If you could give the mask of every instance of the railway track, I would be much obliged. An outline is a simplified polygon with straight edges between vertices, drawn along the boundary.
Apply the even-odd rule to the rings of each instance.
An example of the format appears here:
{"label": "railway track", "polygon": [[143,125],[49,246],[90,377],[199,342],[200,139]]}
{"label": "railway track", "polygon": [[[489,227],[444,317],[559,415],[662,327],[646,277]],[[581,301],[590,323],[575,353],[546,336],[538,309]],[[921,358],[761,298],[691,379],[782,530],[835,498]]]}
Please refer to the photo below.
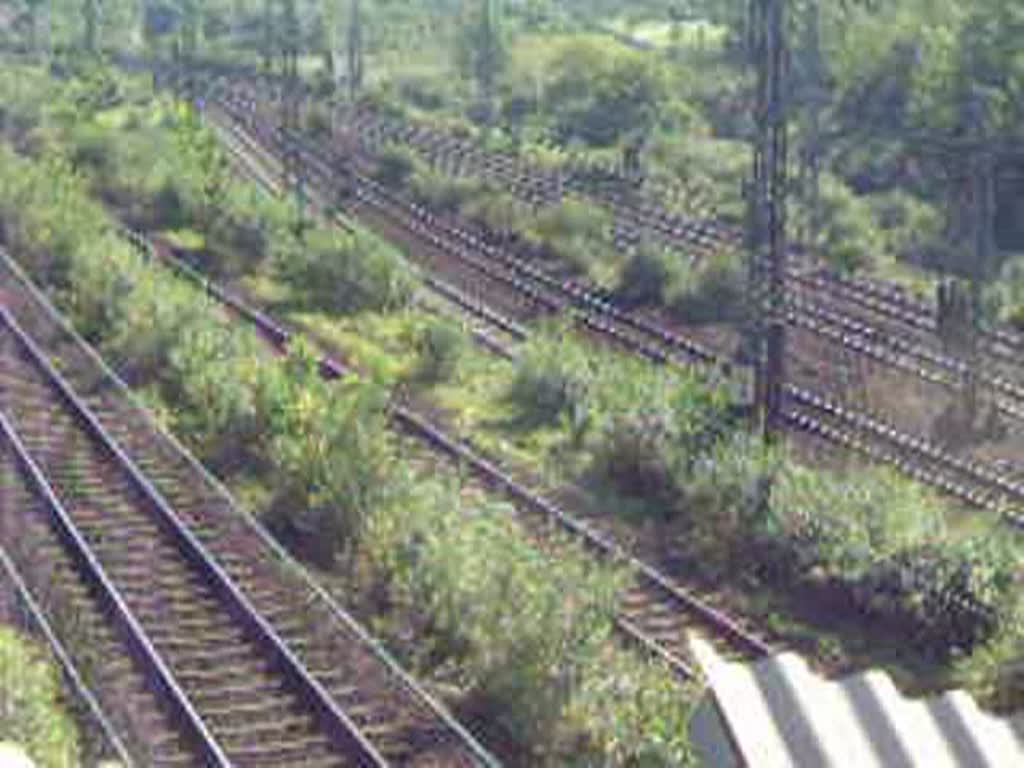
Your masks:
{"label": "railway track", "polygon": [[497,765],[494,760],[384,653],[346,613],[298,573],[295,564],[268,544],[269,535],[232,507],[227,496],[175,443],[156,431],[143,413],[125,401],[125,389],[67,329],[6,255],[0,289],[5,306],[0,309],[0,394],[8,496],[43,543],[36,559],[53,564],[54,575],[102,639],[112,701],[143,750],[134,755],[141,765]]}
{"label": "railway track", "polygon": [[[674,331],[620,309],[608,296],[594,293],[586,287],[550,276],[529,260],[503,251],[478,235],[433,215],[347,166],[359,183],[355,193],[359,205],[366,205],[398,222],[408,233],[442,250],[501,290],[527,297],[542,313],[573,312],[577,323],[657,363],[695,364],[726,369],[730,365],[710,349]],[[970,504],[1007,511],[1005,517],[1016,524],[1023,520],[1014,509],[1024,498],[1024,488],[1003,480],[989,467],[957,457],[920,436],[906,434],[880,416],[861,414],[830,399],[792,385],[786,392],[790,402],[785,418],[792,429],[830,441],[875,460],[883,461]],[[862,339],[819,322],[814,324],[830,338],[862,353],[866,351],[910,369],[912,364],[890,351],[869,347]],[[334,189],[337,160],[320,149],[306,147],[308,166],[320,183]],[[257,138],[271,153],[279,137],[266,130]],[[938,380],[945,385],[955,387],[955,382]],[[234,113],[236,119],[245,118],[244,113]],[[1014,416],[1020,411],[1009,405]]]}
{"label": "railway track", "polygon": [[[623,548],[597,516],[581,519],[519,480],[468,441],[451,435],[409,405],[397,404],[391,413],[396,428],[470,471],[473,478],[486,489],[499,492],[515,504],[518,519],[541,547],[553,553],[581,544],[601,558],[627,566],[634,577],[625,591],[616,626],[623,637],[661,660],[683,678],[694,677],[686,642],[687,630],[698,628],[730,656],[759,657],[770,653],[770,646],[751,628],[720,611],[696,593],[678,584],[673,578]],[[163,260],[172,270],[199,287],[253,327],[280,352],[285,351],[293,335],[272,318],[208,278],[169,249],[154,246],[139,235],[128,235],[134,245]],[[344,364],[326,355],[320,358],[320,372],[326,379],[338,379],[350,372]],[[478,309],[471,300],[463,309],[474,312]],[[516,328],[513,322],[502,318],[503,327]],[[485,316],[495,319],[492,309]]]}
{"label": "railway track", "polygon": [[[598,202],[612,210],[616,224],[612,236],[617,247],[629,248],[654,233],[666,244],[688,251],[704,252],[741,242],[741,230],[714,220],[706,203],[691,201],[701,213],[685,216],[665,209],[661,204],[665,191],[659,187],[653,194],[608,169],[572,163],[566,171],[550,170],[516,156],[485,151],[470,140],[448,135],[428,126],[377,113],[374,108],[364,106],[349,117],[348,136],[358,141],[364,150],[372,153],[393,140],[413,146],[438,168],[453,175],[466,174],[496,178],[523,200],[536,204],[553,204],[569,193]],[[855,326],[869,324],[873,335],[894,335],[896,330],[918,335],[918,341],[930,348],[921,350],[925,356],[935,355],[937,327],[935,307],[911,296],[897,286],[868,279],[841,277],[824,271],[790,267],[787,275],[793,284],[811,293],[813,301],[827,306],[838,301],[865,313],[866,318],[847,317]],[[1020,352],[1024,350],[1024,335],[1003,327],[983,333],[987,364],[1001,364],[1021,378]],[[256,110],[258,95],[245,80],[225,79],[221,88],[244,88],[248,108]],[[593,176],[608,178],[609,185],[594,185]],[[967,363],[953,359],[960,367]]]}
{"label": "railway track", "polygon": [[[14,626],[46,648],[60,674],[64,702],[80,727],[79,762],[91,766],[104,761],[116,760],[126,768],[133,765],[128,749],[98,699],[90,680],[95,674],[94,667],[87,670],[76,661],[49,618],[37,595],[41,595],[52,607],[53,599],[45,584],[31,584],[25,575],[32,565],[20,568],[15,560],[35,551],[40,543],[25,526],[17,523],[9,513],[0,524],[0,543],[10,540],[10,530],[16,526],[21,534],[10,549],[0,546],[0,622]],[[9,448],[5,442],[0,444],[0,497],[4,509],[13,512],[13,494],[19,483],[9,460]],[[69,755],[65,758],[68,765],[72,764],[73,758]]]}
{"label": "railway track", "polygon": [[[522,199],[535,204],[552,204],[569,192],[600,202],[612,211],[616,223],[611,239],[620,248],[631,248],[653,233],[670,246],[700,253],[739,243],[741,231],[709,220],[707,216],[683,217],[665,210],[649,198],[633,199],[638,191],[621,192],[627,185],[621,180],[610,188],[593,189],[585,173],[569,173],[565,178],[509,156],[485,152],[471,142],[439,133],[424,126],[380,116],[367,109],[353,116],[350,131],[369,153],[394,140],[414,147],[445,173],[495,177]],[[824,271],[790,267],[788,277],[794,287],[810,294],[810,302],[828,306],[839,300],[851,312],[861,312],[861,317],[830,312],[830,317],[807,317],[806,301],[793,303],[789,322],[818,335],[824,329],[861,337],[863,349],[869,349],[873,339],[887,346],[899,345],[901,354],[909,353],[920,362],[914,367],[896,366],[925,380],[951,387],[943,372],[958,372],[969,364],[938,350],[935,309],[892,286],[865,279],[845,278]],[[1024,351],[1024,337],[1003,327],[984,333],[984,366],[977,379],[997,395],[1007,395],[1008,378],[1022,379],[1020,351]],[[892,356],[871,355],[877,361],[892,365]],[[1019,409],[1004,408],[1004,412],[1016,419]],[[1019,391],[1011,395],[1022,402]]]}

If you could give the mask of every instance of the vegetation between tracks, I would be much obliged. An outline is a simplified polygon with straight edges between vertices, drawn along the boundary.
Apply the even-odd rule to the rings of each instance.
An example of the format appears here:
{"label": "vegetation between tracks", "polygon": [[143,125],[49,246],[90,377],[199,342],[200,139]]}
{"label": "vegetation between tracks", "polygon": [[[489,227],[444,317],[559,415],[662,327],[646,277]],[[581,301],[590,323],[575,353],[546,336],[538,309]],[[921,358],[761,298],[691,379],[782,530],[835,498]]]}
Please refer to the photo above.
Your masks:
{"label": "vegetation between tracks", "polygon": [[[841,597],[842,604],[900,627],[938,656],[970,651],[994,636],[1014,632],[1017,604],[1009,595],[1017,554],[984,538],[952,545],[941,533],[941,524],[919,526],[906,536],[893,521],[916,514],[926,520],[937,519],[932,503],[890,477],[834,478],[800,471],[736,434],[725,417],[727,399],[690,381],[667,378],[633,362],[598,360],[588,351],[564,339],[552,341],[544,337],[527,347],[504,396],[517,403],[526,428],[548,425],[564,431],[568,446],[586,449],[590,467],[580,467],[611,486],[620,496],[666,520],[688,525],[692,533],[689,549],[696,559],[730,571],[740,562],[753,578]],[[297,527],[322,529],[332,523],[314,516]],[[335,531],[350,535],[360,526],[358,515]],[[308,492],[297,506],[304,510],[316,508],[316,498]],[[875,496],[856,493],[862,483],[885,491]],[[270,509],[293,509],[286,494],[284,503],[271,502]],[[291,282],[301,301],[305,286]]]}
{"label": "vegetation between tracks", "polygon": [[589,472],[624,498],[638,500],[649,515],[674,523],[686,535],[680,546],[705,568],[714,567],[724,574],[744,572],[775,585],[813,590],[839,610],[849,610],[880,620],[912,638],[917,647],[940,658],[970,653],[1003,632],[1017,633],[1022,608],[1014,586],[1021,561],[1020,547],[1000,529],[958,540],[947,535],[943,505],[916,486],[884,470],[857,471],[842,476],[800,467],[746,435],[730,412],[728,392],[691,376],[660,371],[612,352],[598,353],[557,331],[536,336],[522,353],[503,396],[511,399],[527,425],[558,425],[564,444],[583,449],[590,455]]}
{"label": "vegetation between tracks", "polygon": [[[160,404],[169,424],[227,477],[262,475],[263,514],[292,540],[326,542],[324,558],[341,557],[354,584],[363,586],[377,612],[389,606],[388,634],[431,652],[417,657],[421,669],[441,678],[453,669],[464,707],[477,703],[490,719],[498,717],[536,758],[562,765],[570,758],[631,763],[642,756],[668,765],[689,761],[685,726],[693,699],[667,683],[669,671],[617,652],[606,656],[618,581],[615,572],[567,549],[556,559],[532,547],[508,517],[484,503],[461,507],[456,487],[428,487],[398,456],[385,425],[388,394],[379,384],[354,378],[328,385],[318,378],[312,356],[300,343],[284,360],[270,359],[251,333],[230,326],[197,290],[143,259],[115,236],[103,209],[87,197],[87,182],[63,159],[26,160],[3,148],[0,152],[0,213],[5,241],[54,294],[79,327],[117,361],[133,383]],[[608,689],[624,694],[616,703],[605,700]]]}
{"label": "vegetation between tracks", "polygon": [[75,723],[65,711],[58,670],[41,648],[9,627],[0,625],[0,741],[12,741],[23,746],[30,757],[44,768],[60,768],[79,764],[79,739]]}

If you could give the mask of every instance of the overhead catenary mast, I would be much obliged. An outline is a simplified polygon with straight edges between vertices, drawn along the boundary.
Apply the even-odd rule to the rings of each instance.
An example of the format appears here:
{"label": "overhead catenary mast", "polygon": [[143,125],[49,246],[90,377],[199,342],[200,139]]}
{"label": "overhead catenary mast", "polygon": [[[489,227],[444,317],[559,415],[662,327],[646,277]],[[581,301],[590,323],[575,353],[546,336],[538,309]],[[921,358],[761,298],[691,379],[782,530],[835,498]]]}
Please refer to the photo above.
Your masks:
{"label": "overhead catenary mast", "polygon": [[749,289],[752,313],[749,329],[754,371],[755,416],[757,425],[767,440],[773,440],[781,426],[785,347],[785,279],[787,240],[786,218],[788,135],[785,79],[787,64],[784,0],[750,0],[749,48],[757,79],[757,92],[754,116],[756,133],[752,180],[748,186],[748,209]]}

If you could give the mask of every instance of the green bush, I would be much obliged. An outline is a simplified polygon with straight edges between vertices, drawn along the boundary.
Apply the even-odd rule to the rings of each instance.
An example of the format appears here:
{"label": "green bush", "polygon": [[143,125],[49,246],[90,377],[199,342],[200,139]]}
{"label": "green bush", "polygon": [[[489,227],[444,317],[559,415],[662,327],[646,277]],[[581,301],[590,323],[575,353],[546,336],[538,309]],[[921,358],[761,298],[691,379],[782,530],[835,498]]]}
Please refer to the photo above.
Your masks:
{"label": "green bush", "polygon": [[47,658],[43,651],[8,627],[0,626],[0,696],[0,740],[7,739],[19,743],[36,763],[47,768],[58,768],[80,764],[78,733],[73,720],[62,708],[63,695],[57,670]]}
{"label": "green bush", "polygon": [[311,306],[328,312],[351,313],[367,310],[388,310],[405,306],[412,298],[415,278],[412,267],[398,251],[372,234],[359,230],[354,233],[342,233],[332,229],[319,227],[305,233],[303,240],[281,239],[274,244],[276,270],[281,279],[292,288],[293,294]]}
{"label": "green bush", "polygon": [[451,178],[444,174],[430,169],[425,168],[416,172],[409,183],[413,197],[421,204],[443,214],[457,214],[467,202],[476,199],[483,191],[483,184],[478,180],[470,178]]}
{"label": "green bush", "polygon": [[268,432],[268,418],[261,418],[256,402],[255,383],[263,370],[261,357],[257,352],[257,342],[252,336],[233,333],[207,316],[200,321],[180,328],[169,352],[169,368],[162,378],[164,399],[175,407],[174,425],[178,432],[189,435],[189,443],[203,459],[224,472],[246,465],[257,469],[269,463],[263,438]]}
{"label": "green bush", "polygon": [[417,156],[409,147],[392,145],[380,151],[376,156],[374,178],[380,183],[393,188],[400,189],[405,187],[413,175],[422,166]]}
{"label": "green bush", "polygon": [[539,751],[557,740],[564,723],[564,714],[577,692],[585,670],[596,662],[610,635],[617,593],[622,583],[620,575],[567,545],[556,559],[527,544],[508,510],[489,506],[464,508],[456,488],[417,486],[374,521],[370,544],[374,558],[389,575],[395,596],[422,611],[421,622],[430,627],[431,647],[421,650],[432,666],[459,669],[459,682],[479,705],[494,713],[528,747]]}
{"label": "green bush", "polygon": [[[136,270],[131,276],[130,302],[122,300],[118,303],[118,322],[106,330],[105,350],[124,362],[122,373],[130,383],[137,384],[162,378],[167,371],[175,345],[190,330],[209,316],[196,313],[195,297],[192,289],[181,284],[169,284],[152,270]],[[104,293],[89,302],[94,306],[105,297],[109,300],[109,292]]]}
{"label": "green bush", "polygon": [[437,319],[429,322],[420,330],[417,342],[418,360],[415,374],[418,379],[426,383],[434,383],[450,379],[455,373],[466,346],[467,339],[465,331],[447,320]]}
{"label": "green bush", "polygon": [[670,297],[671,310],[683,321],[696,324],[730,322],[740,322],[746,315],[746,275],[737,255],[724,252],[719,252],[685,275],[675,295]]}
{"label": "green bush", "polygon": [[368,518],[380,508],[392,492],[395,459],[387,431],[387,394],[373,383],[354,379],[326,383],[320,376],[314,351],[300,344],[293,347],[286,360],[254,375],[255,400],[260,418],[268,424],[263,433],[270,435],[269,456],[273,470],[270,486],[276,491],[269,514],[274,522],[326,543],[322,550],[329,560],[337,550],[352,550],[361,540]]}
{"label": "green bush", "polygon": [[571,340],[566,332],[554,330],[546,333],[535,334],[521,351],[515,364],[514,373],[505,393],[507,400],[516,406],[524,423],[532,425],[556,424],[563,418],[578,420],[587,410],[587,402],[591,381],[591,360],[585,349]]}
{"label": "green bush", "polygon": [[775,476],[770,505],[752,513],[753,539],[748,534],[737,545],[746,547],[747,558],[772,580],[840,590],[852,606],[908,630],[922,648],[941,656],[970,651],[994,636],[1016,609],[1011,584],[1020,557],[1012,545],[989,536],[958,542],[945,536],[944,509],[915,485],[887,471],[867,471],[845,478],[789,467]]}
{"label": "green bush", "polygon": [[530,208],[510,193],[501,192],[485,187],[479,194],[464,201],[459,211],[462,215],[494,232],[503,233],[521,232],[525,230],[530,216]]}
{"label": "green bush", "polygon": [[702,692],[697,683],[682,684],[672,671],[657,662],[644,663],[623,654],[604,654],[599,665],[591,666],[571,707],[570,716],[588,737],[575,753],[565,757],[565,765],[666,766],[681,768],[698,764],[689,742],[689,724]]}
{"label": "green bush", "polygon": [[638,304],[664,304],[667,298],[679,290],[679,286],[683,283],[689,267],[684,257],[679,253],[666,249],[661,249],[649,244],[642,244],[625,264],[618,281],[617,292],[625,301]]}
{"label": "green bush", "polygon": [[558,204],[548,206],[535,215],[526,233],[528,239],[558,256],[579,272],[587,274],[608,254],[608,235],[611,225],[611,217],[603,208],[573,200],[566,200]]}
{"label": "green bush", "polygon": [[947,656],[954,653],[969,654],[978,646],[990,640],[1002,629],[1017,603],[1014,592],[1019,560],[1004,541],[988,535],[951,545],[925,542],[908,547],[879,562],[863,581],[859,593],[867,609],[878,615],[885,615],[908,624],[921,648],[940,656]]}
{"label": "green bush", "polygon": [[655,502],[664,515],[669,516],[679,511],[678,501],[684,495],[693,466],[700,457],[708,454],[719,440],[732,430],[725,391],[708,385],[690,374],[650,370],[632,361],[614,362],[608,359],[600,368],[592,390],[596,425],[592,432],[593,467],[621,493]]}

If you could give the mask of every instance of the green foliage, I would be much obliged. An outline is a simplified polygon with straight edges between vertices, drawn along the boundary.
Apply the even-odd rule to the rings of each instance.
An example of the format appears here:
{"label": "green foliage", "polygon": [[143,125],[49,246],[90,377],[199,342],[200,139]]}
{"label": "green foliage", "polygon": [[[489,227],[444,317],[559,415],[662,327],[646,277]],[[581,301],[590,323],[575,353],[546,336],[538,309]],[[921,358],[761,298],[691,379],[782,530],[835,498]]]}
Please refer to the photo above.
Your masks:
{"label": "green foliage", "polygon": [[597,206],[566,198],[559,204],[547,206],[535,215],[526,233],[528,239],[556,254],[576,270],[586,274],[607,254],[607,234],[611,227],[611,217],[606,211]]}
{"label": "green foliage", "polygon": [[695,464],[732,430],[733,425],[727,411],[728,400],[724,389],[710,386],[691,373],[651,371],[637,364],[615,364],[606,359],[599,368],[593,408],[595,424],[592,435],[593,467],[620,493],[654,502],[664,515],[670,517],[679,511],[678,500],[684,493]]}
{"label": "green foliage", "polygon": [[376,168],[374,174],[374,178],[381,183],[394,188],[401,188],[405,186],[420,165],[417,157],[411,149],[402,145],[390,145],[377,154],[375,161]]}
{"label": "green foliage", "polygon": [[572,339],[566,331],[555,328],[534,335],[521,351],[505,395],[516,408],[525,426],[563,425],[573,445],[589,448],[592,470],[622,494],[654,501],[668,515],[678,510],[674,500],[686,482],[694,463],[731,429],[726,390],[697,379],[694,374],[653,369],[639,361],[608,353],[596,353]]}
{"label": "green foliage", "polygon": [[554,61],[547,90],[547,102],[553,110],[557,136],[564,144],[575,138],[595,147],[611,147],[630,136],[647,136],[657,123],[661,106],[667,100],[668,80],[664,65],[658,58],[636,51],[581,41],[568,43]]}
{"label": "green foliage", "polygon": [[79,737],[73,720],[62,708],[62,694],[59,675],[55,666],[40,649],[8,627],[0,626],[0,680],[4,681],[0,689],[0,739],[12,740],[24,747],[30,757],[43,768],[58,768],[79,764]]}
{"label": "green foliage", "polygon": [[390,496],[394,459],[387,433],[386,395],[375,384],[354,379],[330,383],[320,378],[314,351],[300,344],[291,350],[286,360],[254,378],[258,411],[268,424],[263,433],[272,435],[269,456],[274,471],[271,485],[276,491],[270,512],[271,516],[320,539],[353,548],[361,539],[367,520]]}
{"label": "green foliage", "polygon": [[379,238],[362,230],[351,233],[342,233],[332,228],[318,227],[305,233],[303,240],[291,239],[279,240],[275,245],[276,251],[274,255],[277,272],[283,282],[292,287],[294,295],[315,308],[334,313],[350,313],[367,310],[389,310],[407,305],[412,296],[415,278],[411,266],[399,252]]}
{"label": "green foliage", "polygon": [[575,423],[579,422],[585,410],[592,376],[592,362],[587,350],[570,339],[568,329],[534,335],[516,359],[514,374],[504,395],[518,409],[524,422],[531,425],[555,424],[564,418],[569,418]]}
{"label": "green foliage", "polygon": [[584,679],[571,711],[572,717],[580,721],[584,732],[601,736],[591,738],[574,760],[566,760],[569,765],[670,766],[678,768],[697,765],[697,759],[691,749],[688,737],[690,720],[701,692],[697,684],[681,684],[672,671],[657,663],[643,663],[622,654],[606,654]]}
{"label": "green foliage", "polygon": [[622,581],[619,574],[589,559],[572,547],[565,547],[555,559],[526,543],[507,510],[487,505],[465,508],[454,489],[420,487],[374,522],[370,545],[375,556],[393,576],[392,588],[396,596],[421,610],[421,620],[432,628],[433,647],[423,650],[436,666],[456,664],[463,684],[527,745],[538,750],[556,741],[565,714],[587,669],[596,662],[610,635],[613,611]]}
{"label": "green foliage", "polygon": [[180,329],[169,352],[169,366],[162,379],[164,398],[177,407],[175,426],[189,437],[189,442],[205,461],[224,469],[234,468],[245,463],[258,468],[267,464],[261,437],[266,434],[269,418],[260,414],[256,401],[257,370],[264,362],[256,352],[256,339],[232,333],[207,316]]}
{"label": "green foliage", "polygon": [[770,503],[752,511],[753,539],[746,535],[736,546],[743,547],[749,560],[757,563],[762,573],[775,581],[803,583],[840,591],[852,605],[895,626],[904,626],[922,648],[942,657],[957,652],[968,653],[994,636],[1016,612],[1016,599],[1012,596],[1014,574],[1021,560],[1013,542],[992,535],[956,542],[945,535],[944,508],[914,485],[887,471],[865,471],[846,478],[789,467],[775,476]]}
{"label": "green foliage", "polygon": [[[140,383],[162,376],[166,371],[177,341],[203,317],[195,314],[195,298],[192,289],[178,285],[170,287],[152,271],[131,268],[131,258],[121,258],[130,271],[122,274],[121,288],[127,283],[133,300],[129,303],[119,300],[110,293],[119,286],[100,283],[95,286],[99,289],[95,295],[86,295],[84,287],[76,290],[80,311],[99,312],[105,308],[109,312],[115,305],[118,309],[117,322],[100,331],[105,338],[104,347],[126,363],[123,372],[129,382]],[[77,266],[88,269],[86,260],[90,255],[86,253]],[[126,249],[127,245],[121,244],[120,249]]]}
{"label": "green foliage", "polygon": [[719,252],[700,262],[697,267],[685,273],[679,288],[668,298],[672,311],[684,321],[696,324],[720,322],[737,322],[745,316],[746,276],[738,255],[726,252]]}
{"label": "green foliage", "polygon": [[618,294],[628,303],[663,305],[669,296],[675,293],[684,280],[689,266],[681,254],[671,250],[644,243],[634,253],[621,272],[617,289]]}
{"label": "green foliage", "polygon": [[417,346],[419,358],[415,373],[417,379],[426,383],[434,383],[448,380],[454,375],[467,344],[466,333],[462,328],[444,319],[430,320],[420,331]]}
{"label": "green foliage", "polygon": [[477,198],[482,188],[482,182],[468,178],[452,178],[431,169],[425,168],[415,174],[411,180],[410,189],[415,199],[439,213],[457,213],[465,203]]}
{"label": "green foliage", "polygon": [[[819,237],[812,245],[831,266],[840,273],[851,274],[872,266],[871,258],[883,248],[883,240],[876,226],[869,200],[859,196],[839,180],[826,174],[822,179],[820,201],[817,217]],[[814,214],[809,210],[800,206],[795,217],[797,226],[804,226],[804,222]]]}
{"label": "green foliage", "polygon": [[911,263],[919,263],[924,260],[924,256],[942,236],[942,219],[935,207],[901,191],[892,191],[882,195],[872,196],[869,200],[886,251],[892,258]]}
{"label": "green foliage", "polygon": [[185,107],[180,110],[175,122],[175,140],[180,167],[178,177],[180,185],[188,191],[184,197],[197,203],[198,220],[204,228],[211,226],[222,213],[229,184],[230,165],[215,135],[200,124],[199,119],[189,108]]}
{"label": "green foliage", "polygon": [[870,591],[869,606],[876,614],[890,614],[912,626],[916,641],[925,649],[939,655],[946,655],[956,652],[967,654],[996,635],[1015,606],[1014,583],[1020,559],[1004,539],[991,535],[949,545],[924,542],[900,551],[879,563],[864,584]]}
{"label": "green foliage", "polygon": [[486,188],[481,193],[465,200],[460,209],[462,214],[468,219],[478,223],[494,232],[505,233],[524,231],[528,225],[531,213],[529,207],[512,194]]}

